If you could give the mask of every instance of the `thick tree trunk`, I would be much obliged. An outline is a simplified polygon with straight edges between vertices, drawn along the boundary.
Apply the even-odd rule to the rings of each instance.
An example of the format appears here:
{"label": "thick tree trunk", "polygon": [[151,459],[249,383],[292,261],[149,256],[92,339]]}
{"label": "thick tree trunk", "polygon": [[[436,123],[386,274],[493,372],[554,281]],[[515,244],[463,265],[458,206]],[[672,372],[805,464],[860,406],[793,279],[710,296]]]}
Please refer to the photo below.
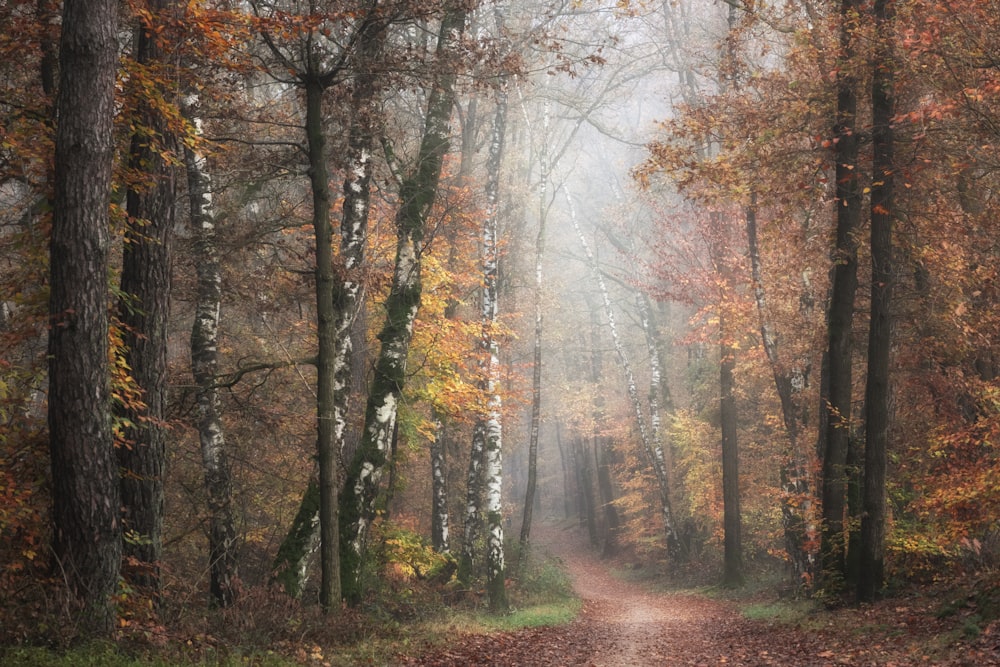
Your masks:
{"label": "thick tree trunk", "polygon": [[[397,415],[397,404],[405,382],[406,359],[421,295],[420,256],[426,220],[436,194],[444,157],[449,147],[449,123],[454,102],[454,72],[449,64],[437,73],[428,102],[425,128],[414,171],[403,180],[400,192],[401,204],[396,216],[397,248],[393,281],[385,304],[386,321],[379,335],[381,346],[367,403],[362,441],[350,465],[340,498],[342,543],[340,548],[343,595],[350,605],[359,604],[362,593],[362,557],[368,528],[375,515],[374,505]],[[466,11],[464,3],[457,2],[446,9],[441,25],[437,50],[442,62],[462,35],[465,25]]]}
{"label": "thick tree trunk", "polygon": [[[140,93],[128,157],[131,184],[126,195],[127,222],[120,287],[122,296],[118,309],[125,361],[139,393],[122,402],[117,409],[124,425],[122,446],[117,449],[122,474],[121,487],[124,529],[124,574],[132,585],[149,591],[154,597],[159,595],[164,509],[165,428],[166,332],[170,300],[176,170],[167,161],[166,156],[175,149],[173,138],[153,100]],[[149,0],[150,24],[139,26],[135,62],[148,76],[161,77],[162,55],[154,30],[164,20],[173,0]],[[159,91],[169,100],[169,91]]]}
{"label": "thick tree trunk", "polygon": [[51,458],[53,514],[53,548],[58,576],[64,576],[71,592],[86,609],[80,618],[85,633],[109,634],[115,626],[116,612],[111,598],[117,589],[121,558],[120,476],[112,439],[108,355],[108,287],[109,217],[113,154],[114,87],[118,61],[117,3],[111,0],[65,0],[63,7],[55,162],[54,205],[50,252],[50,303],[48,420]]}
{"label": "thick tree trunk", "polygon": [[837,140],[835,154],[837,225],[831,297],[828,314],[828,402],[825,407],[826,432],[824,436],[821,547],[823,586],[835,590],[842,586],[845,566],[845,528],[844,517],[847,479],[845,466],[851,420],[853,344],[852,336],[855,296],[857,288],[857,233],[860,219],[861,197],[858,169],[858,140],[855,128],[857,109],[857,81],[850,73],[855,52],[855,33],[858,28],[859,0],[841,0],[841,56],[845,64],[837,70],[837,115],[833,133]]}
{"label": "thick tree trunk", "polygon": [[[232,478],[225,447],[224,428],[220,417],[216,384],[221,297],[221,274],[216,241],[217,231],[214,211],[212,207],[212,188],[205,157],[186,147],[184,153],[187,176],[191,225],[194,231],[197,280],[195,315],[190,338],[192,375],[197,386],[196,406],[197,422],[209,512],[209,554],[211,595],[217,605],[225,607],[234,603],[239,593],[237,543],[232,504]],[[196,100],[190,100],[185,112],[200,135],[200,119],[194,116],[192,106]]]}
{"label": "thick tree trunk", "polygon": [[892,124],[894,112],[894,68],[891,24],[894,13],[893,0],[875,0],[876,44],[871,94],[873,118],[872,140],[873,146],[873,176],[871,188],[871,261],[872,267],[868,367],[865,401],[866,438],[865,443],[860,575],[856,596],[860,602],[874,601],[884,585],[884,553],[886,506],[886,473],[890,410],[889,364],[891,336],[892,252],[892,219],[894,207],[894,135]]}

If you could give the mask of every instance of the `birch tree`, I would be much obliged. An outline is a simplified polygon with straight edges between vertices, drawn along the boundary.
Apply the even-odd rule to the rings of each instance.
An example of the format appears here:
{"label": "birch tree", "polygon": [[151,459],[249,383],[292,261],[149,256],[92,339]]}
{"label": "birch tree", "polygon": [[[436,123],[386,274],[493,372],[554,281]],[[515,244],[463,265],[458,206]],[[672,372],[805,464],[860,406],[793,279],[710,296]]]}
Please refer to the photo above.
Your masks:
{"label": "birch tree", "polygon": [[[375,58],[381,49],[386,18],[377,0],[370,0],[354,10],[313,6],[305,28],[294,21],[288,32],[298,39],[284,46],[271,31],[289,16],[270,3],[254,3],[255,10],[261,18],[260,35],[275,64],[269,72],[277,82],[298,87],[304,94],[304,126],[312,206],[312,223],[314,232],[317,329],[317,424],[318,500],[308,489],[277,564],[280,578],[293,583],[291,589],[297,591],[315,525],[320,529],[321,603],[328,611],[340,602],[341,592],[338,503],[339,469],[351,365],[349,332],[360,298],[360,282],[357,275],[365,244],[373,136],[371,130],[374,89],[367,58]],[[333,253],[332,198],[324,105],[325,91],[348,81],[355,70],[355,101],[361,104],[349,133],[349,158],[341,238],[340,273]]]}
{"label": "birch tree", "polygon": [[348,468],[340,499],[340,529],[342,538],[340,553],[342,592],[349,604],[359,604],[363,590],[362,563],[368,529],[375,516],[375,501],[381,476],[387,463],[390,441],[396,422],[398,402],[405,382],[406,360],[421,294],[421,255],[426,221],[435,197],[444,159],[450,144],[450,118],[455,99],[454,87],[456,75],[453,58],[464,31],[466,17],[471,8],[466,0],[454,0],[446,4],[439,30],[436,54],[441,67],[435,73],[427,103],[423,136],[414,167],[403,180],[400,187],[400,204],[395,219],[397,235],[396,253],[392,282],[385,306],[386,318],[379,334],[380,348],[366,405],[362,440]]}
{"label": "birch tree", "polygon": [[[502,422],[501,399],[498,391],[500,367],[499,343],[494,332],[498,317],[499,203],[500,172],[504,148],[507,107],[506,82],[502,79],[498,85],[492,135],[487,162],[486,207],[483,229],[482,254],[483,285],[481,299],[482,338],[479,345],[484,358],[485,380],[482,387],[487,400],[487,412],[474,426],[473,439],[481,439],[486,463],[486,516],[488,531],[486,560],[487,570],[487,588],[490,610],[495,613],[506,613],[508,606],[505,585],[505,568],[502,502],[503,473],[502,460]],[[528,495],[525,504],[525,522],[530,528],[531,516],[530,511],[535,482],[536,468],[530,460],[529,467]],[[521,537],[523,550],[527,538],[523,523]]]}
{"label": "birch tree", "polygon": [[610,333],[624,373],[628,397],[635,415],[641,443],[656,477],[660,498],[660,508],[668,552],[675,562],[682,562],[686,556],[683,543],[680,539],[670,496],[670,486],[662,444],[652,440],[642,408],[637,385],[629,358],[619,335],[609,293],[599,266],[577,220],[572,199],[567,190],[566,196],[571,222],[590,267],[602,297]]}
{"label": "birch tree", "polygon": [[[212,598],[220,607],[228,607],[235,602],[239,592],[237,543],[232,504],[232,476],[226,449],[224,428],[219,410],[217,382],[222,291],[222,283],[217,241],[217,218],[213,203],[212,183],[206,156],[195,147],[185,146],[184,153],[190,211],[190,225],[194,231],[197,279],[195,314],[190,337],[191,371],[197,388],[196,401],[197,422],[209,516],[209,551],[210,589]],[[198,99],[192,96],[185,100],[184,111],[198,138],[202,136],[202,122],[197,113]]]}

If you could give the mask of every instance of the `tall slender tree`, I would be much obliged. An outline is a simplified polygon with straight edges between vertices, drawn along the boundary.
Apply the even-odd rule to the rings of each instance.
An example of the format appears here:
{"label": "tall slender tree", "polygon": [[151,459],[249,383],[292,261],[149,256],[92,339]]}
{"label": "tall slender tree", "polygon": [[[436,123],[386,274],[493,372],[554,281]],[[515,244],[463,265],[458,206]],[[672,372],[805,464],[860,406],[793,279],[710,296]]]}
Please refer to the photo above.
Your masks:
{"label": "tall slender tree", "polygon": [[871,87],[873,159],[870,204],[870,250],[872,270],[867,379],[865,397],[865,444],[860,566],[857,594],[859,602],[873,601],[883,588],[885,574],[884,553],[886,510],[886,472],[890,414],[891,301],[893,281],[892,222],[895,205],[894,199],[895,167],[893,118],[895,114],[895,65],[892,27],[895,11],[893,0],[875,0],[873,10],[875,25],[875,51]]}
{"label": "tall slender tree", "polygon": [[576,217],[575,209],[570,194],[566,191],[567,202],[570,214],[570,219],[600,291],[613,343],[624,373],[627,392],[635,417],[644,451],[648,457],[657,480],[660,498],[660,510],[663,523],[668,553],[675,562],[683,562],[687,556],[685,547],[680,538],[671,500],[669,483],[662,443],[653,441],[643,413],[636,383],[628,355],[620,338],[609,293],[603,275]]}
{"label": "tall slender tree", "polygon": [[421,256],[427,218],[435,198],[445,156],[450,145],[450,119],[455,100],[454,88],[456,76],[454,50],[463,35],[470,3],[465,0],[452,0],[446,4],[438,35],[437,54],[440,66],[435,73],[427,103],[423,136],[413,170],[404,178],[400,188],[400,204],[396,216],[397,244],[392,283],[385,305],[386,319],[379,335],[381,345],[366,406],[362,440],[349,466],[340,498],[340,515],[341,539],[340,556],[342,588],[345,599],[353,606],[359,603],[363,592],[362,561],[368,529],[375,516],[375,502],[381,477],[388,460],[390,441],[395,428],[398,403],[404,386],[407,355],[421,296]]}
{"label": "tall slender tree", "polygon": [[856,129],[858,82],[854,73],[857,33],[861,18],[859,0],[842,0],[840,7],[840,64],[836,77],[837,103],[833,134],[836,140],[834,150],[836,189],[836,239],[834,248],[831,293],[827,316],[828,344],[825,363],[824,430],[821,434],[822,486],[821,562],[824,586],[834,589],[841,587],[845,571],[845,509],[847,485],[846,459],[851,431],[853,341],[852,334],[855,298],[857,287],[857,231],[860,225],[861,191],[858,159],[859,141]]}
{"label": "tall slender tree", "polygon": [[[483,437],[486,466],[486,516],[488,531],[486,560],[487,570],[487,587],[490,609],[493,613],[505,613],[508,608],[505,580],[506,568],[505,563],[502,506],[503,473],[502,458],[502,415],[499,391],[500,373],[499,344],[495,332],[499,310],[498,267],[499,258],[500,174],[504,151],[508,104],[506,82],[503,78],[498,84],[492,134],[487,161],[486,210],[483,227],[482,256],[483,285],[481,301],[482,337],[480,344],[484,360],[485,380],[482,388],[487,398],[487,413],[476,422],[473,437]],[[531,523],[531,508],[533,504],[537,470],[536,463],[537,449],[529,454],[529,476],[521,535],[522,552],[526,547]]]}
{"label": "tall slender tree", "polygon": [[[220,414],[217,381],[222,293],[222,280],[217,241],[217,217],[212,198],[212,184],[206,156],[194,147],[185,145],[184,152],[190,212],[190,224],[194,231],[197,280],[195,314],[191,332],[191,371],[197,388],[196,403],[197,424],[209,515],[209,559],[211,596],[217,605],[225,607],[234,603],[239,593],[237,539],[232,503],[233,485],[226,447],[224,427]],[[199,139],[202,133],[202,122],[197,110],[198,100],[192,95],[184,103],[184,112]]]}
{"label": "tall slender tree", "polygon": [[165,114],[176,108],[177,101],[166,72],[160,31],[175,4],[174,0],[150,0],[137,28],[135,59],[140,90],[135,91],[136,109],[128,158],[130,176],[126,199],[127,221],[123,251],[118,317],[121,323],[124,360],[140,393],[135,399],[115,406],[123,420],[123,442],[117,450],[122,473],[121,486],[125,539],[126,573],[132,584],[159,595],[164,511],[164,480],[166,456],[165,393],[166,371],[166,336],[170,304],[172,247],[175,220],[176,170],[172,163],[177,145]]}
{"label": "tall slender tree", "polygon": [[[381,49],[386,19],[377,0],[367,0],[352,10],[312,7],[309,19],[323,25],[303,30],[298,23],[291,31],[299,40],[285,49],[272,33],[270,21],[262,20],[260,34],[275,61],[272,78],[301,88],[305,99],[304,125],[315,244],[316,317],[317,321],[317,484],[309,486],[288,537],[279,552],[277,575],[291,591],[299,591],[306,558],[316,526],[320,532],[321,605],[329,611],[339,604],[341,596],[339,515],[340,461],[350,381],[350,331],[361,295],[358,273],[365,246],[373,136],[371,130],[374,92],[370,61],[361,66],[365,58],[376,57]],[[358,72],[354,96],[361,105],[349,134],[349,160],[341,243],[340,268],[334,255],[328,136],[324,106],[325,91],[348,81],[356,67]],[[257,13],[272,12],[271,18],[287,16],[264,3],[255,3]],[[342,42],[329,36],[343,31],[348,37]]]}

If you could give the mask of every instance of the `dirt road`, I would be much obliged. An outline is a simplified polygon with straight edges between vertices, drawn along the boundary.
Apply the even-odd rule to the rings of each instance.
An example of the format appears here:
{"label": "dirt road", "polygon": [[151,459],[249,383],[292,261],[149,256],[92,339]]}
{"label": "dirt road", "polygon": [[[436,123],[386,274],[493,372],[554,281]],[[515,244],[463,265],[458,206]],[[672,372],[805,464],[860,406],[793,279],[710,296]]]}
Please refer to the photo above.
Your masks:
{"label": "dirt road", "polygon": [[727,603],[693,595],[652,592],[635,583],[624,582],[614,577],[576,532],[540,526],[534,542],[562,559],[584,606],[579,618],[567,626],[479,636],[459,636],[451,647],[417,658],[409,658],[404,664],[429,666],[490,665],[518,667],[545,666],[631,667],[687,665],[786,665],[798,667],[821,665],[968,665],[997,664],[955,654],[947,657],[923,655],[919,638],[905,632],[906,627],[884,633],[868,634],[840,625],[862,616],[846,616],[824,628],[803,629],[748,620]]}

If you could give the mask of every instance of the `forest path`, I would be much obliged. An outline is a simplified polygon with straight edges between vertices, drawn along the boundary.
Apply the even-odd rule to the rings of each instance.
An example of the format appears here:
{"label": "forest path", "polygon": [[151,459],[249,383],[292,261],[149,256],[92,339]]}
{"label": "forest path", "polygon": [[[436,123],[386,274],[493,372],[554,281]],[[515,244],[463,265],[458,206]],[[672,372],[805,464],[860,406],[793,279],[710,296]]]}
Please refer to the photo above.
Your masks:
{"label": "forest path", "polygon": [[639,583],[623,581],[609,572],[609,563],[598,558],[581,532],[541,524],[533,533],[535,548],[543,548],[562,560],[584,605],[578,618],[566,626],[457,637],[453,645],[423,656],[406,658],[401,664],[443,667],[481,665],[512,667],[554,666],[627,667],[689,665],[787,665],[799,667],[823,665],[976,665],[997,663],[964,656],[939,661],[922,655],[918,645],[904,640],[911,633],[891,632],[894,638],[861,634],[850,623],[861,618],[838,618],[825,629],[804,629],[746,619],[732,604],[692,594],[653,591]]}

